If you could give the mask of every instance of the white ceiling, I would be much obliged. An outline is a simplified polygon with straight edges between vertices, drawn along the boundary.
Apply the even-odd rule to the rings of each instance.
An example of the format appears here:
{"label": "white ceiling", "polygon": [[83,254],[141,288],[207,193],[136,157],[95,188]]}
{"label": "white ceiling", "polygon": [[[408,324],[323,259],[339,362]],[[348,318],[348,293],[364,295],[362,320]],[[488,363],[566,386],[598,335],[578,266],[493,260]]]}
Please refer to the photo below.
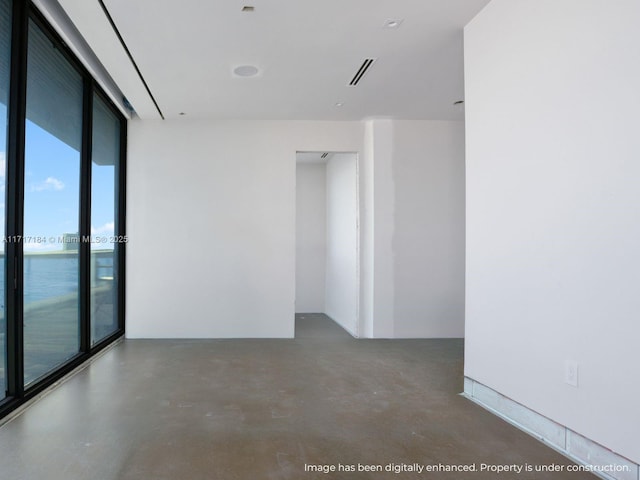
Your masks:
{"label": "white ceiling", "polygon": [[[490,0],[103,0],[165,117],[173,118],[184,112],[187,118],[242,119],[358,120],[375,117],[454,120],[463,118],[463,107],[452,104],[463,97],[463,28]],[[142,118],[158,116],[148,97],[120,52],[113,51],[118,46],[96,0],[58,0]],[[366,57],[378,58],[357,87],[346,86]],[[244,64],[256,65],[262,72],[254,78],[236,78],[231,74],[233,67]],[[399,28],[391,29],[383,27],[387,19],[405,19]],[[244,5],[255,6],[255,11],[247,13],[241,11]]]}

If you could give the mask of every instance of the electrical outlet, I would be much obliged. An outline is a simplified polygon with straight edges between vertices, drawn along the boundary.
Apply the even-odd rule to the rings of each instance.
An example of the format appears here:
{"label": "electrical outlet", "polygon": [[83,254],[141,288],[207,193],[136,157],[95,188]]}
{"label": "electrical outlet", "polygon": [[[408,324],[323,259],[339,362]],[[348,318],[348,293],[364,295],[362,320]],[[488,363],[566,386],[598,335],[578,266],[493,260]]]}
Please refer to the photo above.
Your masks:
{"label": "electrical outlet", "polygon": [[565,360],[565,383],[574,387],[578,387],[578,363],[573,360]]}

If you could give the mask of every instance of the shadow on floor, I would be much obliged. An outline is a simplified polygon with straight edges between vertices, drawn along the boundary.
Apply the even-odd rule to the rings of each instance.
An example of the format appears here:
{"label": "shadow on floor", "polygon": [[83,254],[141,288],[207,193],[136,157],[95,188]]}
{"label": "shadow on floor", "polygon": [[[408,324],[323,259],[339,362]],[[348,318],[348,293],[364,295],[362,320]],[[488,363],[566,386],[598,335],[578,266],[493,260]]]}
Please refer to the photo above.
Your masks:
{"label": "shadow on floor", "polygon": [[297,313],[295,316],[295,338],[332,339],[338,339],[342,340],[353,339],[351,335],[333,320],[324,313]]}

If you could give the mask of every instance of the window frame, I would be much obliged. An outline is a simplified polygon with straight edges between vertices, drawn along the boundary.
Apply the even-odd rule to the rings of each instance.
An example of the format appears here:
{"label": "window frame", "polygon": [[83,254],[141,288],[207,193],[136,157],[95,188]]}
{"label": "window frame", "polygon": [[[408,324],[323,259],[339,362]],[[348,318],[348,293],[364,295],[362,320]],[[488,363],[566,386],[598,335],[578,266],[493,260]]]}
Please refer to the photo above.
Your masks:
{"label": "window frame", "polygon": [[[79,234],[81,239],[91,235],[91,161],[93,127],[92,123],[94,94],[99,97],[119,121],[120,134],[119,161],[115,168],[115,236],[126,236],[126,175],[127,119],[116,106],[38,9],[30,0],[12,0],[9,91],[7,120],[5,224],[5,237],[21,238],[23,231],[24,205],[26,104],[27,90],[27,62],[29,21],[33,21],[83,79],[82,134],[80,170]],[[5,284],[6,358],[5,373],[7,390],[5,398],[0,400],[0,419],[34,397],[124,335],[125,331],[125,271],[126,243],[115,244],[116,297],[117,330],[91,346],[90,291],[90,242],[80,242],[79,301],[80,325],[80,348],[77,354],[26,388],[23,383],[24,374],[23,323],[23,243],[5,242]]]}

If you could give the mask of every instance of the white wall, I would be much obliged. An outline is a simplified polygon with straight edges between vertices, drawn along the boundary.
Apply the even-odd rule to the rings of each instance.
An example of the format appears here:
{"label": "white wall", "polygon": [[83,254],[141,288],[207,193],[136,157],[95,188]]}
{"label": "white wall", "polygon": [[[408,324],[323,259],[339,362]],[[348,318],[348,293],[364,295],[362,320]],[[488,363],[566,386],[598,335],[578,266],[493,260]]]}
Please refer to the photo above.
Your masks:
{"label": "white wall", "polygon": [[359,219],[360,241],[359,245],[360,257],[359,267],[360,277],[359,282],[360,286],[359,335],[365,338],[374,338],[374,309],[373,305],[374,293],[374,247],[373,243],[374,235],[374,167],[374,121],[366,121],[364,125],[363,148],[358,159],[359,193],[360,202]]}
{"label": "white wall", "polygon": [[249,337],[294,337],[295,247],[295,191],[296,151],[361,151],[364,127],[358,122],[212,122],[182,119],[162,121],[133,121],[129,123],[127,232],[129,236],[127,251],[127,334],[128,338]]}
{"label": "white wall", "polygon": [[[467,160],[467,301],[465,371],[466,375],[636,462],[640,460],[639,364],[640,260],[640,88],[640,3],[636,0],[495,0],[465,28],[465,60]],[[576,360],[579,365],[579,388],[564,384],[564,360]]]}
{"label": "white wall", "polygon": [[464,333],[464,127],[463,122],[371,120],[366,123],[364,148],[360,171],[363,205],[361,209],[362,229],[362,250],[361,317],[363,336],[382,338],[415,338],[462,337]]}
{"label": "white wall", "polygon": [[373,173],[372,177],[373,205],[372,219],[373,223],[373,266],[371,270],[373,274],[373,280],[372,333],[374,338],[394,338],[394,317],[395,286],[393,269],[395,252],[393,245],[395,206],[395,185],[393,175],[394,148],[393,135],[393,120],[373,120],[372,124],[373,134],[372,165]]}
{"label": "white wall", "polygon": [[439,121],[393,121],[393,171],[395,207],[393,243],[394,317],[394,337],[464,337],[464,236],[464,122]]}
{"label": "white wall", "polygon": [[296,288],[295,311],[301,313],[310,312],[325,312],[326,232],[326,163],[307,164],[303,163],[297,163],[296,174]]}
{"label": "white wall", "polygon": [[456,295],[462,295],[462,279],[455,275],[460,263],[452,256],[461,238],[455,235],[463,213],[455,206],[464,180],[459,169],[460,161],[461,125],[455,122],[427,122],[376,120],[365,123],[357,122],[202,121],[184,119],[163,121],[131,121],[129,128],[127,226],[130,239],[127,252],[127,334],[129,338],[250,337],[293,337],[295,294],[295,253],[296,151],[360,151],[359,173],[361,234],[360,247],[361,324],[354,328],[360,336],[382,338],[459,336],[463,321]]}
{"label": "white wall", "polygon": [[352,153],[340,153],[332,156],[326,164],[326,219],[327,231],[326,254],[326,314],[354,336],[359,335],[358,319],[359,284],[358,279],[358,220],[357,155]]}

